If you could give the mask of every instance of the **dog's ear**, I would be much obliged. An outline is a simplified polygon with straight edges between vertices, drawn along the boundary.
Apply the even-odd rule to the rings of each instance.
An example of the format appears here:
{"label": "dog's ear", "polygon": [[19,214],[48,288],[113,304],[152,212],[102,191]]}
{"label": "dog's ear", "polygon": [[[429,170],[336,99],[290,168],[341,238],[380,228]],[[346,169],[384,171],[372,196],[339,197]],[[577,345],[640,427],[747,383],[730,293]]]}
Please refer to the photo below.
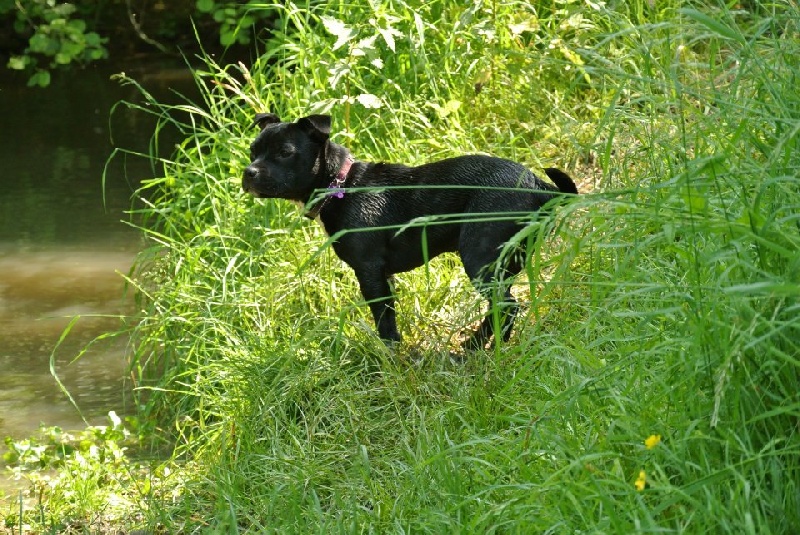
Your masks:
{"label": "dog's ear", "polygon": [[258,126],[262,130],[267,126],[271,124],[280,123],[280,119],[277,115],[270,113],[257,113],[254,118],[253,126]]}
{"label": "dog's ear", "polygon": [[312,115],[300,119],[296,122],[300,126],[307,132],[314,141],[321,143],[325,142],[329,138],[331,130],[331,117],[328,115]]}

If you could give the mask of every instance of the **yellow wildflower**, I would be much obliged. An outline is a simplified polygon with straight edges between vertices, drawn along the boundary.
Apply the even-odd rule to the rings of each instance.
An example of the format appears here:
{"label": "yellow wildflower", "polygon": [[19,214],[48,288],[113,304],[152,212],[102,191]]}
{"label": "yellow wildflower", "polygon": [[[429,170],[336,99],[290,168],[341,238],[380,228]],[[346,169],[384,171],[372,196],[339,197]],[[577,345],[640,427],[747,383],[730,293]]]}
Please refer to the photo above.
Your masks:
{"label": "yellow wildflower", "polygon": [[658,445],[661,441],[661,435],[650,435],[644,442],[646,447],[648,450],[652,449]]}
{"label": "yellow wildflower", "polygon": [[646,474],[644,470],[641,470],[637,479],[634,484],[637,491],[641,491],[645,488],[646,482]]}

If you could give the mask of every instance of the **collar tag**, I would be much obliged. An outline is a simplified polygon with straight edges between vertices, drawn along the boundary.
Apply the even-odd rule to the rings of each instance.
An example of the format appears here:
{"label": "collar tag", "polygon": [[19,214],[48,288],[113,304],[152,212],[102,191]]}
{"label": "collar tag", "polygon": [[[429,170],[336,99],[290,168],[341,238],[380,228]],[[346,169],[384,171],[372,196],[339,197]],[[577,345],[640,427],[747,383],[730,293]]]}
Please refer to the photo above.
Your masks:
{"label": "collar tag", "polygon": [[340,199],[344,197],[345,191],[343,189],[349,172],[355,160],[350,154],[348,154],[335,178],[331,182],[328,186],[329,191],[322,200],[306,212],[305,216],[311,219],[315,219],[326,204],[334,197]]}

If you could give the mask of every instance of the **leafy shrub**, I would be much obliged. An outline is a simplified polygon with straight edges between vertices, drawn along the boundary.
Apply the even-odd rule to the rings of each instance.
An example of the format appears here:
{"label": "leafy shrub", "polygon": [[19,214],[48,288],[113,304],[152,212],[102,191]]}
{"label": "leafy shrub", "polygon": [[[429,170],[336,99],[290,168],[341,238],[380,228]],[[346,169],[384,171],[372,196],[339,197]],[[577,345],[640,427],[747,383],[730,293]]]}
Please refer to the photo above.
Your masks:
{"label": "leafy shrub", "polygon": [[[27,46],[21,55],[12,56],[8,63],[8,67],[15,70],[31,70],[35,71],[28,80],[28,86],[48,86],[50,81],[50,69],[74,63],[86,63],[107,57],[107,50],[105,46],[109,40],[92,31],[87,31],[87,26],[84,20],[74,17],[76,10],[75,5],[68,3],[57,3],[47,0],[28,0],[24,2],[16,2],[12,0],[1,0],[0,5],[0,16],[15,12],[14,30],[20,34],[31,33]],[[46,60],[50,61],[45,65],[41,64]]]}

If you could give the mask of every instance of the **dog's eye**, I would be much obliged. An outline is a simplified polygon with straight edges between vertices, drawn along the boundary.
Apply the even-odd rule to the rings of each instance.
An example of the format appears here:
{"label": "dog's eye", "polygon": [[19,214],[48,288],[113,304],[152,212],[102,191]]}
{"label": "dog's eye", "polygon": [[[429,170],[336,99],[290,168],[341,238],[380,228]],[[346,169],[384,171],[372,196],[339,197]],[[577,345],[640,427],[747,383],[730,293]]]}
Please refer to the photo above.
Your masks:
{"label": "dog's eye", "polygon": [[278,156],[281,158],[288,158],[294,155],[296,151],[294,147],[289,145],[282,147],[280,151]]}

